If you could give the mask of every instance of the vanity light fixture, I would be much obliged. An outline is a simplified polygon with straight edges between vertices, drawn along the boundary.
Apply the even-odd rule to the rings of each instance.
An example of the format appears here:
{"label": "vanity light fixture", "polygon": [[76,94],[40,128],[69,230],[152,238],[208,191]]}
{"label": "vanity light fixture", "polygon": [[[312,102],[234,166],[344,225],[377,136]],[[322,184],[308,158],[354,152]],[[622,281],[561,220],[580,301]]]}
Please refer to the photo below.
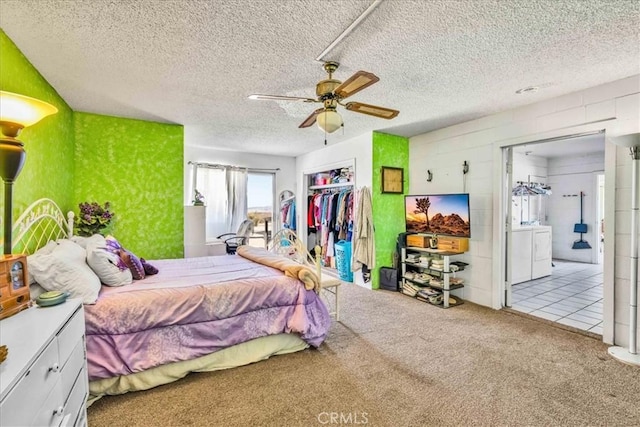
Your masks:
{"label": "vanity light fixture", "polygon": [[4,183],[4,244],[3,249],[5,255],[11,254],[12,244],[12,198],[13,184],[23,167],[26,155],[23,143],[17,137],[22,129],[34,125],[48,115],[57,113],[57,108],[43,101],[22,95],[4,91],[0,91],[0,176]]}

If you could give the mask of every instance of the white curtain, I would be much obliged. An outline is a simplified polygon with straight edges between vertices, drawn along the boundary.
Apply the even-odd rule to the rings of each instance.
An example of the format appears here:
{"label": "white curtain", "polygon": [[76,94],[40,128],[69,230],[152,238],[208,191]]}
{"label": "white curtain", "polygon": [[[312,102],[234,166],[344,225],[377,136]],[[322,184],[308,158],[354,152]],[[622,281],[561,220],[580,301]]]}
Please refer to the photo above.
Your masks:
{"label": "white curtain", "polygon": [[228,230],[235,232],[243,221],[247,218],[247,189],[248,173],[246,169],[239,170],[231,169],[226,169],[226,176],[227,204],[226,218]]}
{"label": "white curtain", "polygon": [[247,170],[221,169],[202,167],[193,167],[194,178],[191,183],[196,187],[188,191],[192,194],[191,201],[196,188],[203,195],[206,208],[206,241],[212,241],[222,234],[237,231],[240,224],[247,216]]}
{"label": "white curtain", "polygon": [[221,234],[228,232],[226,219],[227,205],[227,194],[225,190],[226,184],[225,174],[223,170],[198,167],[200,168],[195,168],[196,172],[195,187],[199,192],[203,194],[206,208],[206,241],[214,240]]}

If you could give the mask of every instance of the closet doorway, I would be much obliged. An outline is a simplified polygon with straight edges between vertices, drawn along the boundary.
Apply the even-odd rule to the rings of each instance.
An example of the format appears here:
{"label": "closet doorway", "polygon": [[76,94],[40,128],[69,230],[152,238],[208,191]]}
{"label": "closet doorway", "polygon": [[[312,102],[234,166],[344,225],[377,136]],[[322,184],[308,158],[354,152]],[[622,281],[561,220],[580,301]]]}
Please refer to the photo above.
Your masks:
{"label": "closet doorway", "polygon": [[604,132],[530,143],[503,149],[507,179],[503,195],[507,212],[506,255],[507,277],[503,305],[517,311],[593,333],[602,335],[603,297],[604,205]]}

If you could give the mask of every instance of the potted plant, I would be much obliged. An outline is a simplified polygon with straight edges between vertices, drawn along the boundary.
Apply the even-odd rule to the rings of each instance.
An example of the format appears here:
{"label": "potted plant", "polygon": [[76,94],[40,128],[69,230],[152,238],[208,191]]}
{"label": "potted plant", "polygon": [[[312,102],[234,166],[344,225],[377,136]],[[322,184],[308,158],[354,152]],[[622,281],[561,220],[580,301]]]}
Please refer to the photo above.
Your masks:
{"label": "potted plant", "polygon": [[204,196],[196,189],[193,191],[195,192],[194,199],[192,202],[194,206],[204,206]]}
{"label": "potted plant", "polygon": [[79,213],[75,220],[75,227],[76,233],[80,236],[90,236],[94,234],[100,234],[105,235],[110,234],[113,223],[114,215],[110,210],[110,202],[105,202],[104,206],[96,202],[84,202],[79,204]]}

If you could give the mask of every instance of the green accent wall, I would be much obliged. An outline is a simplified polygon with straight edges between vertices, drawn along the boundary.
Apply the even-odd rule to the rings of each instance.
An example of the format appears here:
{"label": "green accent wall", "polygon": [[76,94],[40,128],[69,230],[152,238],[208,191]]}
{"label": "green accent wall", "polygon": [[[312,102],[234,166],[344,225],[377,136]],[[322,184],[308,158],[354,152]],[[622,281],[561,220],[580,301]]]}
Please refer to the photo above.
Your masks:
{"label": "green accent wall", "polygon": [[[373,219],[375,227],[375,241],[376,267],[372,273],[372,289],[379,289],[379,273],[380,267],[392,267],[396,241],[398,234],[405,231],[404,207],[404,196],[407,192],[409,187],[408,175],[409,153],[409,139],[404,137],[374,132],[372,139],[373,143],[372,178],[372,191]],[[381,194],[381,170],[382,166],[394,167],[404,169],[404,194]]]}
{"label": "green accent wall", "polygon": [[[0,29],[0,90],[17,93],[45,101],[58,108],[58,113],[47,117],[38,123],[23,130],[18,137],[24,144],[26,159],[22,170],[14,184],[13,197],[13,221],[34,201],[40,198],[47,197],[55,201],[63,211],[72,210],[74,205],[73,194],[74,156],[73,111],[50,84],[45,79],[4,32]],[[4,212],[4,197],[0,197],[0,211]]]}
{"label": "green accent wall", "polygon": [[116,217],[113,235],[127,248],[137,255],[149,259],[172,258],[183,257],[183,126],[173,125],[76,112],[75,117],[75,170],[76,176],[74,198],[77,204],[84,201],[109,202]]}
{"label": "green accent wall", "polygon": [[[57,113],[24,130],[18,138],[24,142],[27,155],[24,167],[14,185],[13,221],[33,202],[44,197],[54,200],[64,212],[71,210],[77,213],[79,203],[83,201],[111,202],[116,216],[114,235],[129,249],[139,256],[151,259],[182,257],[183,251],[183,126],[164,124],[84,113],[74,111],[21,52],[11,39],[0,28],[0,90],[12,92],[36,98],[50,103],[59,109]],[[0,209],[4,213],[4,198],[0,196]]]}

